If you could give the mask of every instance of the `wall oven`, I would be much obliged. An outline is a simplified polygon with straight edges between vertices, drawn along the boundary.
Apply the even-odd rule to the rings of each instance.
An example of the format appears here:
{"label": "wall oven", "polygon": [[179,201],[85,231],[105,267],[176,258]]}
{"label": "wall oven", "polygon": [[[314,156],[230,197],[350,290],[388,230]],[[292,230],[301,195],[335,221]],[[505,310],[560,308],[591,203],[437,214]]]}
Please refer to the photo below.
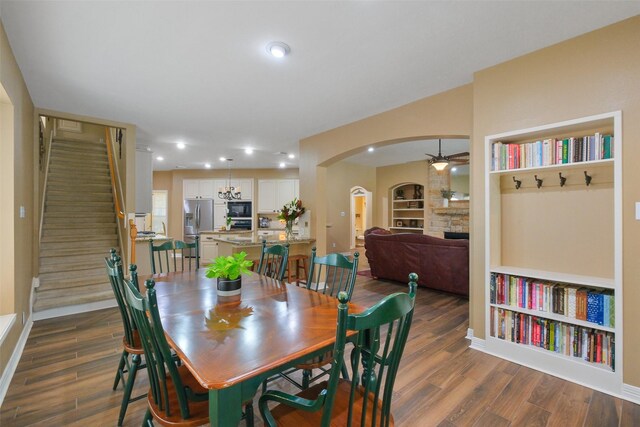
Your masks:
{"label": "wall oven", "polygon": [[228,201],[227,204],[227,215],[232,218],[252,218],[252,201]]}

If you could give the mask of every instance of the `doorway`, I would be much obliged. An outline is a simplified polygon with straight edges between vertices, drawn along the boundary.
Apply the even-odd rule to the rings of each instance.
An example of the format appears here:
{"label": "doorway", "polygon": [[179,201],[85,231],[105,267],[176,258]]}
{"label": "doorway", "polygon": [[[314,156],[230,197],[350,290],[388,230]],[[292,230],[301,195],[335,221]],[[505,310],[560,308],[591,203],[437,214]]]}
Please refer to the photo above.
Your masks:
{"label": "doorway", "polygon": [[371,227],[372,215],[372,193],[364,188],[359,186],[351,188],[351,210],[350,214],[351,220],[351,229],[350,248],[352,249],[364,246],[364,231]]}

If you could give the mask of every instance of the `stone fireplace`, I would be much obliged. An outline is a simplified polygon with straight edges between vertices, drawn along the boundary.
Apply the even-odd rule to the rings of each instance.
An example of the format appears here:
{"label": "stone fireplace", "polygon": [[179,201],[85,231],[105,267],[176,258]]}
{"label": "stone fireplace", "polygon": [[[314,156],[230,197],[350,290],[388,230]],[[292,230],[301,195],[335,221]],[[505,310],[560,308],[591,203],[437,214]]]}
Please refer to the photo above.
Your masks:
{"label": "stone fireplace", "polygon": [[426,196],[428,204],[429,224],[426,234],[442,238],[445,231],[458,232],[469,232],[469,200],[449,200],[449,207],[444,207],[444,200],[441,194],[441,188],[450,189],[450,167],[441,172],[436,171],[434,167],[429,167],[429,178],[428,193]]}

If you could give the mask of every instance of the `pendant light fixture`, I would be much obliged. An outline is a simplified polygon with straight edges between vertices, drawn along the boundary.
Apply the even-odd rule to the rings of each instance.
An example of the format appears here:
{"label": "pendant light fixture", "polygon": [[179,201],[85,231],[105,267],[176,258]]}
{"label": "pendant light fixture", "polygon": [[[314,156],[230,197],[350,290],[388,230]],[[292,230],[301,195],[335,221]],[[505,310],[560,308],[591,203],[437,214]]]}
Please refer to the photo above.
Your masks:
{"label": "pendant light fixture", "polygon": [[219,198],[225,200],[236,200],[241,199],[241,192],[240,187],[236,188],[231,185],[231,163],[233,159],[228,158],[226,159],[228,167],[228,176],[227,185],[224,189],[219,190],[218,195]]}

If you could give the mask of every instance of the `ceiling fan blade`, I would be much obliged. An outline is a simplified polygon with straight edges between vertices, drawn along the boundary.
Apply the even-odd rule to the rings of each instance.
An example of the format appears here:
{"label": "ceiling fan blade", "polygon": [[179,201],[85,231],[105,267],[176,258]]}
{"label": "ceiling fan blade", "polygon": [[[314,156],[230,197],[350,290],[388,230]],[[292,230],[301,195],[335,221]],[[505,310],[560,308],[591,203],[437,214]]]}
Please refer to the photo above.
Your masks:
{"label": "ceiling fan blade", "polygon": [[438,158],[438,156],[427,153],[425,153],[425,155],[430,156],[432,158]]}
{"label": "ceiling fan blade", "polygon": [[468,152],[463,152],[454,154],[446,156],[451,159],[459,157],[464,157],[469,156],[470,153]]}
{"label": "ceiling fan blade", "polygon": [[450,159],[450,160],[452,163],[461,164],[469,164],[469,159]]}

